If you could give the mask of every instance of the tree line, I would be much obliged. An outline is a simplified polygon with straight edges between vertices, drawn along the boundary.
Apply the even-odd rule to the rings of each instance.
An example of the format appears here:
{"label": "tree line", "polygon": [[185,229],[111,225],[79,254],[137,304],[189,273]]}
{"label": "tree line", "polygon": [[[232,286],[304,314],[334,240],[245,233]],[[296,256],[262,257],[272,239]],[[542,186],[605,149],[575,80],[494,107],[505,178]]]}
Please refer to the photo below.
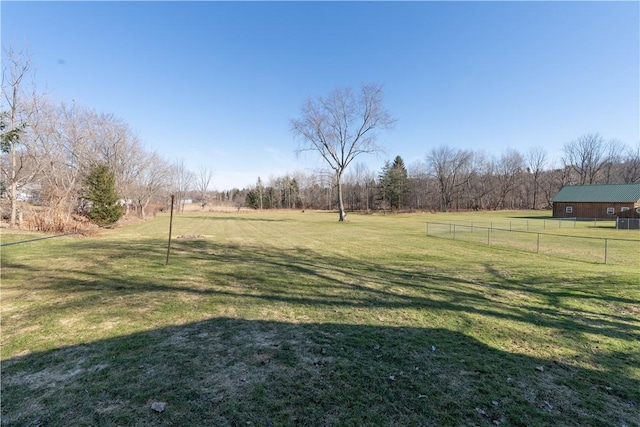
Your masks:
{"label": "tree line", "polygon": [[[601,135],[595,133],[584,135],[564,145],[561,159],[551,159],[543,148],[532,148],[522,153],[512,148],[494,158],[481,151],[458,149],[448,145],[442,145],[430,149],[423,160],[407,166],[400,155],[386,162],[380,171],[371,171],[362,163],[356,163],[353,169],[345,174],[342,186],[345,208],[349,211],[446,211],[467,210],[550,209],[552,197],[565,185],[627,183],[640,183],[640,147],[628,147],[617,141],[607,141]],[[331,172],[310,174],[300,173],[271,178],[266,184],[261,180],[249,189],[223,193],[219,198],[240,205],[246,197],[246,206],[257,209],[307,208],[337,210],[338,199],[335,178]],[[257,201],[261,194],[263,202],[261,206]]]}
{"label": "tree line", "polygon": [[371,171],[362,163],[355,162],[357,156],[382,151],[376,143],[376,131],[391,128],[396,122],[382,106],[382,86],[364,85],[359,93],[348,89],[334,90],[328,96],[305,102],[299,119],[291,120],[292,131],[301,141],[298,151],[316,151],[325,162],[325,169],[312,173],[297,172],[258,180],[247,188],[210,191],[214,170],[205,166],[196,171],[190,171],[182,160],[170,161],[146,148],[128,124],[114,115],[99,112],[73,102],[56,102],[37,92],[33,81],[29,81],[32,65],[27,54],[9,49],[5,53],[2,84],[3,108],[0,118],[1,146],[0,164],[2,173],[0,184],[2,217],[13,226],[20,222],[20,202],[26,200],[39,207],[30,213],[40,229],[52,231],[65,229],[83,216],[83,203],[88,200],[92,173],[98,171],[110,177],[124,214],[146,218],[159,209],[167,208],[171,194],[175,195],[180,210],[190,201],[202,210],[217,205],[237,208],[268,209],[316,209],[337,210],[344,221],[347,211],[437,211],[503,209],[539,209],[549,207],[551,199],[563,185],[640,182],[640,144],[634,148],[596,133],[586,134],[564,144],[561,159],[551,159],[543,148],[532,148],[523,153],[510,148],[495,158],[481,152],[456,148],[447,144],[425,149],[424,160],[406,166],[400,155],[386,162],[380,171]]}

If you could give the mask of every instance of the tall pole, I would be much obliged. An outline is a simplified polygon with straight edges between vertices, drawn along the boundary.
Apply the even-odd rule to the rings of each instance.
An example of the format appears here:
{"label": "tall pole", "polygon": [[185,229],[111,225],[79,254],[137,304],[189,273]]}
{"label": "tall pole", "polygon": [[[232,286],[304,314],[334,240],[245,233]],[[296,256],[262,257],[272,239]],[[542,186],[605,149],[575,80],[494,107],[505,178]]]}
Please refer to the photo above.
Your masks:
{"label": "tall pole", "polygon": [[164,265],[168,265],[169,261],[170,253],[171,242],[172,230],[173,215],[174,205],[174,200],[175,196],[171,194],[171,201],[170,218],[169,231],[168,248],[167,246],[166,264]]}

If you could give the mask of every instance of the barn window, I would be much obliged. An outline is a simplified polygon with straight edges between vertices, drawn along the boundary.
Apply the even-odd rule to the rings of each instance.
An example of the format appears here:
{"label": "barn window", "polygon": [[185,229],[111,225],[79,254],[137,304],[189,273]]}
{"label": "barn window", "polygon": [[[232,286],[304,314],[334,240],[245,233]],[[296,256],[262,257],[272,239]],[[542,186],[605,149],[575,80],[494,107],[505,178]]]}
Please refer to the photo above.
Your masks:
{"label": "barn window", "polygon": [[571,206],[566,206],[565,211],[565,212],[569,214],[573,213],[573,207]]}
{"label": "barn window", "polygon": [[621,212],[624,212],[630,210],[630,208],[628,207],[621,207]]}
{"label": "barn window", "polygon": [[615,208],[611,207],[608,207],[607,210],[607,214],[611,214],[609,215],[615,214]]}

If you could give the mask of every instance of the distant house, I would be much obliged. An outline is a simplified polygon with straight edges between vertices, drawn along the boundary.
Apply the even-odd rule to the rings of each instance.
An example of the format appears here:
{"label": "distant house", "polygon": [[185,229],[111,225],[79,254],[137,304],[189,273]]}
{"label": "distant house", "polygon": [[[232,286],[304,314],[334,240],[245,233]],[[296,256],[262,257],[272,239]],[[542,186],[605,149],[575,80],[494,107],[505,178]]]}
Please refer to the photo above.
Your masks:
{"label": "distant house", "polygon": [[552,200],[553,207],[553,218],[563,218],[616,219],[620,213],[628,210],[640,208],[640,183],[632,184],[607,184],[564,186]]}

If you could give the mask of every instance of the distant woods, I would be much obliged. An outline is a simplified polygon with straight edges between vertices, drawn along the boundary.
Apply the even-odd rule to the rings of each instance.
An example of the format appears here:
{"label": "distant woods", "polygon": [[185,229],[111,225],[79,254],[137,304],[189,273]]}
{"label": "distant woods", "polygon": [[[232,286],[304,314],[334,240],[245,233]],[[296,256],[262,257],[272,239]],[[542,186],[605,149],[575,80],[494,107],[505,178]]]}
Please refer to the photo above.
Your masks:
{"label": "distant woods", "polygon": [[[445,144],[427,149],[424,159],[407,166],[400,155],[389,161],[378,171],[369,170],[363,163],[357,163],[345,173],[342,184],[345,207],[348,211],[438,211],[524,209],[544,209],[550,207],[550,200],[564,185],[640,182],[640,146],[631,149],[618,141],[606,141],[602,135],[596,133],[584,135],[563,145],[561,159],[551,159],[543,148],[535,147],[523,152],[510,149],[497,156],[489,156],[481,151],[459,149]],[[224,197],[241,197],[244,192],[251,195],[246,199],[251,201],[254,194],[262,194],[262,209],[300,208],[337,210],[337,195],[334,175],[328,172],[311,174],[299,173],[272,178],[266,182],[259,180],[255,187],[233,193],[224,193]],[[249,203],[249,207],[260,208],[254,203]]]}

